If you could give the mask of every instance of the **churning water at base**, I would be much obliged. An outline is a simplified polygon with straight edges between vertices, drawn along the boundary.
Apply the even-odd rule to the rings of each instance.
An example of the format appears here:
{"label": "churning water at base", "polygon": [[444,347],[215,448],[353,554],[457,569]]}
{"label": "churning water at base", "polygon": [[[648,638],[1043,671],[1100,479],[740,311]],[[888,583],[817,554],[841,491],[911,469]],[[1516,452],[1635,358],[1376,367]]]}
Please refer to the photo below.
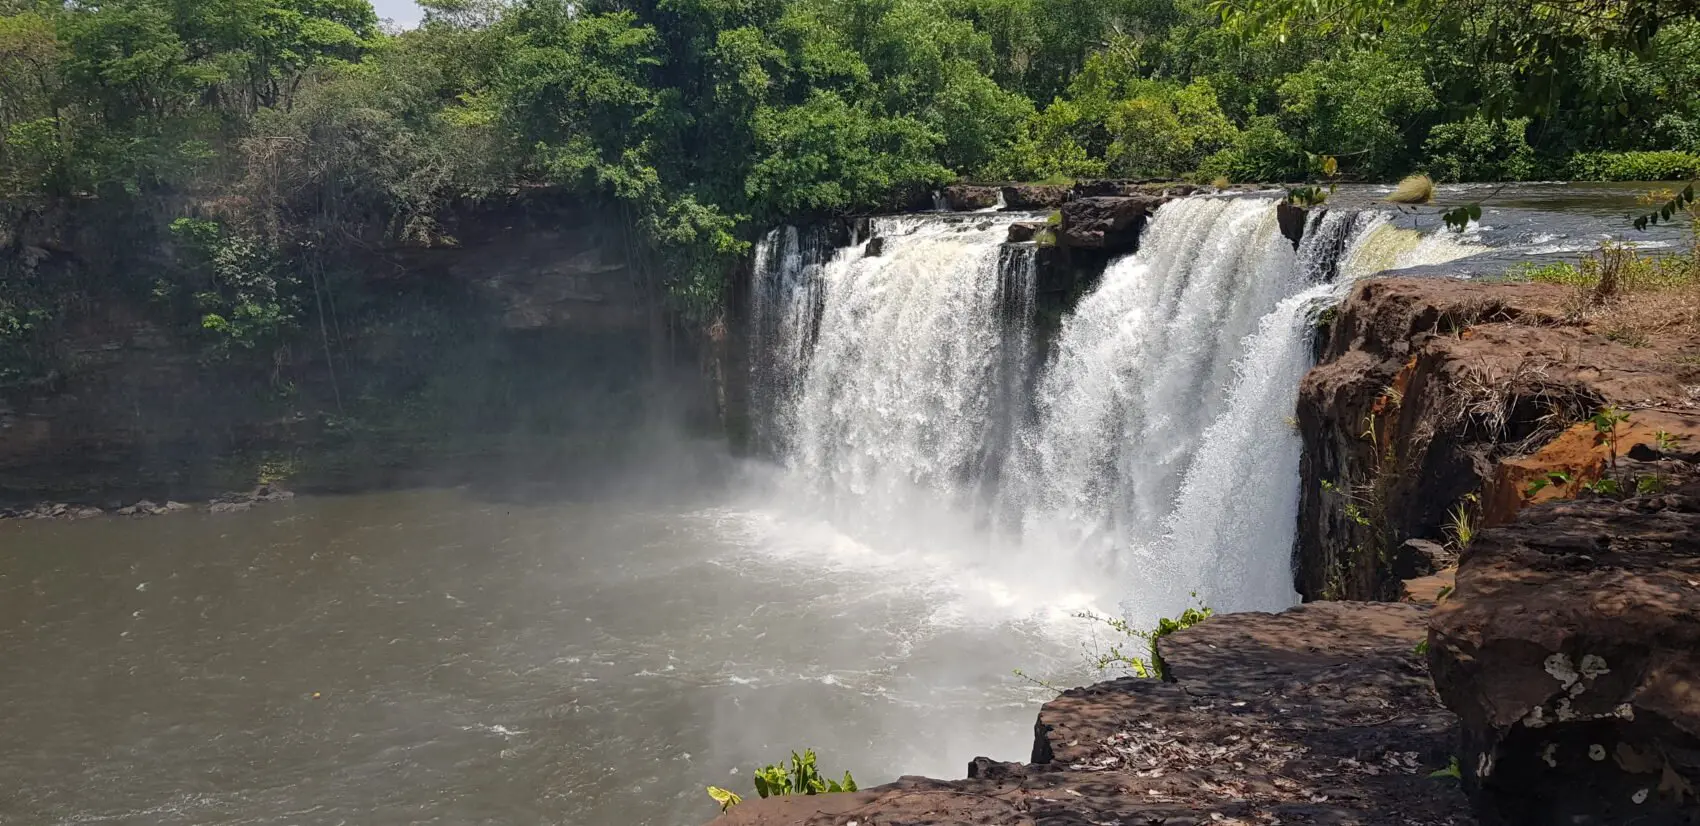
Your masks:
{"label": "churning water at base", "polygon": [[[1291,418],[1299,382],[1308,366],[1314,314],[1362,276],[1390,268],[1444,262],[1474,251],[1456,241],[1394,228],[1373,212],[1337,211],[1315,213],[1298,249],[1280,232],[1273,200],[1255,198],[1192,198],[1167,204],[1153,218],[1138,253],[1112,263],[1098,286],[1065,319],[1036,382],[1032,378],[1035,249],[1003,243],[1009,219],[922,216],[876,221],[873,242],[758,270],[756,325],[784,344],[773,357],[758,353],[772,400],[773,446],[796,486],[857,535],[917,547],[952,545],[965,565],[1055,583],[1117,583],[1107,597],[1140,622],[1181,610],[1193,596],[1221,610],[1278,610],[1295,602],[1289,557],[1297,511],[1299,438]],[[789,229],[767,243],[795,248]]]}

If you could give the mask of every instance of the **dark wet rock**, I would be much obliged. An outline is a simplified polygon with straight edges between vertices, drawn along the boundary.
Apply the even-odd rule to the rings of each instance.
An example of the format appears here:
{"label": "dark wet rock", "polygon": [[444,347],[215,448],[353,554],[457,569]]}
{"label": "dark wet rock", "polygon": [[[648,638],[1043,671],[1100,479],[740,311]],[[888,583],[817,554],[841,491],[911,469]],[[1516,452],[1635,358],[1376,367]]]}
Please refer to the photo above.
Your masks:
{"label": "dark wet rock", "polygon": [[1144,196],[1094,196],[1075,199],[1064,205],[1058,233],[1059,244],[1068,247],[1118,253],[1132,252],[1137,249],[1140,235],[1149,217],[1163,203],[1160,198]]}
{"label": "dark wet rock", "polygon": [[1410,539],[1403,543],[1396,551],[1392,561],[1393,575],[1402,581],[1431,576],[1455,563],[1456,556],[1439,543],[1421,539]]}
{"label": "dark wet rock", "polygon": [[1524,511],[1513,523],[1483,532],[1462,556],[1456,591],[1434,611],[1429,656],[1437,691],[1462,722],[1461,769],[1485,822],[1509,824],[1700,824],[1700,704],[1700,498],[1700,482],[1675,492],[1621,502],[1599,499],[1543,504]]}
{"label": "dark wet rock", "polygon": [[1043,232],[1048,228],[1047,224],[1036,222],[1019,222],[1010,225],[1008,239],[1009,243],[1020,243],[1033,241],[1039,232]]}
{"label": "dark wet rock", "polygon": [[1411,605],[1319,603],[1278,614],[1225,615],[1163,639],[1158,650],[1172,680],[1123,679],[1065,692],[1040,711],[1032,762],[1024,766],[978,758],[969,766],[969,779],[949,782],[912,778],[854,794],[746,802],[716,823],[722,826],[791,826],[1024,824],[1059,826],[1090,824],[1230,824],[1309,823],[1418,826],[1474,823],[1457,783],[1428,777],[1451,758],[1455,736],[1452,718],[1435,702],[1417,646],[1425,634],[1426,609]]}
{"label": "dark wet rock", "polygon": [[1001,190],[1006,208],[1013,210],[1030,210],[1053,209],[1061,206],[1070,198],[1070,188],[1062,185],[1016,184],[1003,186]]}
{"label": "dark wet rock", "polygon": [[11,519],[57,519],[74,520],[91,518],[104,515],[105,511],[101,508],[89,505],[62,503],[42,503],[35,506],[0,508],[0,520]]}
{"label": "dark wet rock", "polygon": [[876,237],[869,240],[865,248],[864,253],[865,257],[880,257],[884,255],[887,242],[887,238]]}
{"label": "dark wet rock", "polygon": [[1282,234],[1292,242],[1295,250],[1299,247],[1303,237],[1309,213],[1308,208],[1283,202],[1276,206],[1277,223]]}
{"label": "dark wet rock", "polygon": [[946,204],[952,211],[974,211],[993,208],[999,205],[1000,188],[996,187],[960,184],[946,187],[943,193]]}

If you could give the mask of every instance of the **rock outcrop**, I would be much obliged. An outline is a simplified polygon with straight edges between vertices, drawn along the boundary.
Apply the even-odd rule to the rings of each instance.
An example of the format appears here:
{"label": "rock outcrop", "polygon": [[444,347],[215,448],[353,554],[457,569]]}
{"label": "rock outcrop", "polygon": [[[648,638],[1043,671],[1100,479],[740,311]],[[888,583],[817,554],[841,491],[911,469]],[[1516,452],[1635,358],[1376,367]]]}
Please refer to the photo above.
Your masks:
{"label": "rock outcrop", "polygon": [[1034,240],[1039,233],[1044,231],[1048,228],[1046,224],[1038,222],[1018,222],[1010,225],[1008,232],[1008,242],[1013,243],[1022,243]]}
{"label": "rock outcrop", "polygon": [[1426,609],[1410,605],[1329,603],[1304,606],[1279,615],[1243,614],[1218,617],[1159,640],[1159,653],[1169,681],[1130,678],[1065,692],[1041,710],[1030,764],[975,759],[968,768],[969,779],[949,782],[914,777],[853,794],[747,801],[716,822],[717,826],[913,826],[1130,824],[1180,826],[1289,823],[1473,824],[1457,782],[1429,777],[1449,762],[1455,737],[1451,716],[1435,702],[1417,646],[1425,636]]}
{"label": "rock outcrop", "polygon": [[1071,187],[1061,185],[1026,184],[1004,185],[1001,189],[1006,208],[1013,210],[1033,210],[1054,209],[1060,207],[1072,197]]}
{"label": "rock outcrop", "polygon": [[994,208],[1000,205],[1000,188],[995,186],[986,186],[966,184],[959,184],[946,187],[943,192],[945,203],[952,211],[975,211]]}
{"label": "rock outcrop", "polygon": [[1091,196],[1073,199],[1063,206],[1058,235],[1059,244],[1066,247],[1116,255],[1137,250],[1140,235],[1149,217],[1163,202],[1162,198],[1139,196]]}
{"label": "rock outcrop", "polygon": [[[1471,530],[1506,522],[1529,502],[1569,496],[1599,477],[1606,455],[1648,449],[1659,431],[1700,436],[1700,408],[1689,388],[1700,383],[1700,368],[1682,359],[1697,343],[1678,340],[1631,347],[1583,324],[1567,322],[1564,308],[1570,289],[1554,285],[1487,283],[1438,278],[1381,278],[1359,284],[1320,337],[1318,365],[1302,383],[1296,419],[1304,441],[1296,586],[1308,599],[1386,599],[1398,597],[1399,583],[1392,566],[1399,545],[1412,538],[1443,542],[1454,539],[1460,512]],[[1609,446],[1588,419],[1609,405],[1629,416]]]}
{"label": "rock outcrop", "polygon": [[1464,553],[1455,592],[1434,611],[1429,654],[1437,690],[1462,721],[1461,767],[1488,824],[1691,824],[1700,822],[1700,589],[1700,482],[1677,490],[1618,502],[1603,498],[1540,505],[1521,513],[1514,523],[1482,533]]}

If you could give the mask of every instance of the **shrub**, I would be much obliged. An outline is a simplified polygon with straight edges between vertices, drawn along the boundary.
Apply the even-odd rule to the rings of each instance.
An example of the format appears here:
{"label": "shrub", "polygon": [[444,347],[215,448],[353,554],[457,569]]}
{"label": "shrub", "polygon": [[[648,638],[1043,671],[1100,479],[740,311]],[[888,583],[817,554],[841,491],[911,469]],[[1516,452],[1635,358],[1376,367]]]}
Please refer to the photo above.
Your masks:
{"label": "shrub", "polygon": [[1468,119],[1437,125],[1430,133],[1425,145],[1431,171],[1436,178],[1449,181],[1484,181],[1525,180],[1532,176],[1536,167],[1534,153],[1526,139],[1528,118],[1491,121],[1477,113]]}
{"label": "shrub", "polygon": [[1573,156],[1569,165],[1569,176],[1579,180],[1620,181],[1656,181],[1700,178],[1700,154],[1675,151],[1638,151],[1634,152],[1603,152],[1581,153]]}
{"label": "shrub", "polygon": [[1155,629],[1145,631],[1133,628],[1125,619],[1105,617],[1089,612],[1081,613],[1078,617],[1107,625],[1114,631],[1139,640],[1148,650],[1149,659],[1124,652],[1120,645],[1112,645],[1107,652],[1097,657],[1092,663],[1101,670],[1117,667],[1124,668],[1141,678],[1162,678],[1163,671],[1157,645],[1161,638],[1201,623],[1213,616],[1213,609],[1200,604],[1186,609],[1178,618],[1162,618]]}
{"label": "shrub", "polygon": [[1217,152],[1204,160],[1199,169],[1200,179],[1224,178],[1233,181],[1281,182],[1303,180],[1308,170],[1307,156],[1297,142],[1280,128],[1273,116],[1253,117],[1234,138],[1232,146]]}
{"label": "shrub", "polygon": [[1282,104],[1282,122],[1302,137],[1304,150],[1351,159],[1352,171],[1360,177],[1384,179],[1406,165],[1411,147],[1405,126],[1434,109],[1438,103],[1419,66],[1378,51],[1357,51],[1342,59],[1311,62],[1305,69],[1286,78],[1278,88]]}
{"label": "shrub", "polygon": [[1133,177],[1176,177],[1196,169],[1207,156],[1232,144],[1237,131],[1221,110],[1215,91],[1207,81],[1199,80],[1185,87],[1151,82],[1138,94],[1113,105],[1105,125],[1113,137],[1107,155],[1111,173]]}

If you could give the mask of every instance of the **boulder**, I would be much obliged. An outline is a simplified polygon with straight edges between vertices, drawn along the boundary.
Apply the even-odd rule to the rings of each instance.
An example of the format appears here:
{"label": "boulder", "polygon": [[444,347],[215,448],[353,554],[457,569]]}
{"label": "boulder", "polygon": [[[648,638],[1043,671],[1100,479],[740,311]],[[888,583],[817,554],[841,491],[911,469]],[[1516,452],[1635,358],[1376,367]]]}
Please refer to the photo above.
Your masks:
{"label": "boulder", "polygon": [[962,184],[945,187],[943,195],[948,208],[954,211],[974,211],[993,208],[999,206],[1000,190],[996,187]]}
{"label": "boulder", "polygon": [[1033,241],[1038,234],[1048,228],[1047,224],[1040,222],[1020,222],[1009,225],[1008,239],[1009,243],[1021,243]]}
{"label": "boulder", "polygon": [[1059,185],[1025,184],[1015,184],[1002,187],[1002,192],[1006,208],[1013,210],[1032,210],[1053,209],[1059,207],[1069,199],[1070,191],[1068,187]]}
{"label": "boulder", "polygon": [[1295,250],[1298,249],[1303,238],[1309,213],[1308,208],[1283,202],[1278,204],[1276,210],[1277,221],[1281,232],[1293,245]]}
{"label": "boulder", "polygon": [[879,257],[883,256],[888,239],[881,237],[876,237],[869,240],[864,250],[864,257]]}
{"label": "boulder", "polygon": [[1064,246],[1118,253],[1132,252],[1137,249],[1140,234],[1150,215],[1164,202],[1160,198],[1146,196],[1092,196],[1072,200],[1062,207],[1062,219],[1058,233],[1059,243]]}
{"label": "boulder", "polygon": [[1674,492],[1619,502],[1601,498],[1537,505],[1523,511],[1514,523],[1482,532],[1462,556],[1455,590],[1432,614],[1429,659],[1439,697],[1461,718],[1460,769],[1485,824],[1693,824],[1700,815],[1700,563],[1700,483],[1690,483]]}
{"label": "boulder", "polygon": [[1409,580],[1430,576],[1450,566],[1454,560],[1454,555],[1439,543],[1421,539],[1409,539],[1396,550],[1392,562],[1393,575],[1400,580]]}

